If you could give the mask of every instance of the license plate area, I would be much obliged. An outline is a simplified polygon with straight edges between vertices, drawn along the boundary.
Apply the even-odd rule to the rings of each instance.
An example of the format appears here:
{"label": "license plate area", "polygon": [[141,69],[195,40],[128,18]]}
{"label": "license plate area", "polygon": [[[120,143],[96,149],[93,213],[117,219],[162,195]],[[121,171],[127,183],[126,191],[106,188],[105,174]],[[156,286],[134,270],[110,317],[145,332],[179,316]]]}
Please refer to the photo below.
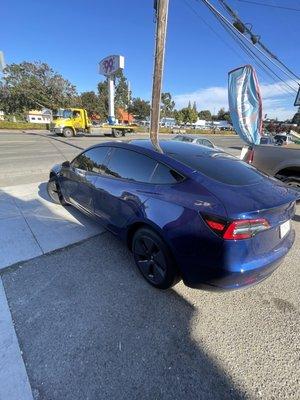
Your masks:
{"label": "license plate area", "polygon": [[280,239],[284,238],[289,232],[291,228],[291,221],[289,220],[285,222],[280,225],[279,229]]}

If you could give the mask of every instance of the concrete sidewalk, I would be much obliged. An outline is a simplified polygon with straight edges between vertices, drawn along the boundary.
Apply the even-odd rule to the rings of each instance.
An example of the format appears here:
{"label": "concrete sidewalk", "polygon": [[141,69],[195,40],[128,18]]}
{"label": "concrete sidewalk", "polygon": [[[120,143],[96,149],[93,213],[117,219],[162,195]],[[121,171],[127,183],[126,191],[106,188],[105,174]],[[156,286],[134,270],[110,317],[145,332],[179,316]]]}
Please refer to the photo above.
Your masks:
{"label": "concrete sidewalk", "polygon": [[54,250],[93,236],[99,233],[103,232],[103,228],[92,220],[82,214],[72,207],[64,207],[54,204],[50,199],[46,191],[46,183],[34,183],[24,185],[12,186],[0,189],[0,269],[21,261],[27,260]]}

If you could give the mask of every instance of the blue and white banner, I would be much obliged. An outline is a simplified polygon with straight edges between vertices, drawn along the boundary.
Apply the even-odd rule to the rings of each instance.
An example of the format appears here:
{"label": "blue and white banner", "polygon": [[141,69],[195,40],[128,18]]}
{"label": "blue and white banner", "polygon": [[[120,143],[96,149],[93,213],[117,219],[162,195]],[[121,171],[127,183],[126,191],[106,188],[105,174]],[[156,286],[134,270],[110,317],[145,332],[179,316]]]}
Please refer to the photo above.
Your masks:
{"label": "blue and white banner", "polygon": [[259,85],[256,73],[254,69],[251,65],[247,65],[231,71],[230,70],[228,77],[228,93],[229,107],[232,123],[235,130],[241,138],[244,141],[249,144],[259,144],[262,133],[262,103]]}

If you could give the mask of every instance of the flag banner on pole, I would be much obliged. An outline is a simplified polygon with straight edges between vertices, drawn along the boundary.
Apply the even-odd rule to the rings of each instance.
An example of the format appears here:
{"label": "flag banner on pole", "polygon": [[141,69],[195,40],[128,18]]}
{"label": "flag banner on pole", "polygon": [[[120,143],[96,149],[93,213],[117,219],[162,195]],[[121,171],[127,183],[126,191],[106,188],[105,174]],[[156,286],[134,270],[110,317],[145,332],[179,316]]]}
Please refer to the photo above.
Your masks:
{"label": "flag banner on pole", "polygon": [[228,73],[228,93],[229,107],[232,123],[235,130],[241,138],[244,141],[249,144],[259,144],[262,131],[262,103],[259,85],[256,73],[254,69],[251,65],[247,65],[231,71]]}

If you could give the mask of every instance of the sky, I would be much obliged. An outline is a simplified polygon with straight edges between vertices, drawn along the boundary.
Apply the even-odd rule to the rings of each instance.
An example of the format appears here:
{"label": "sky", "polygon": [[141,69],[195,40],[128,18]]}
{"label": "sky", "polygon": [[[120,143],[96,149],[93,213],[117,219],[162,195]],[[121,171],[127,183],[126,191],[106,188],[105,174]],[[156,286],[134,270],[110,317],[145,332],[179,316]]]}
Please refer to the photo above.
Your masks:
{"label": "sky", "polygon": [[[77,86],[78,92],[96,90],[98,81],[105,79],[98,73],[98,64],[101,59],[110,54],[120,54],[125,56],[125,68],[124,72],[130,83],[133,96],[150,100],[151,96],[154,53],[154,41],[155,27],[153,5],[153,0],[88,0],[82,1],[72,0],[1,0],[0,48],[3,52],[7,64],[25,61],[44,61]],[[190,102],[196,101],[198,110],[208,109],[215,113],[222,107],[228,108],[227,99],[227,75],[230,70],[251,62],[200,0],[170,0],[164,76],[163,91],[170,92],[175,100],[177,109],[185,106]],[[255,5],[241,0],[227,0],[244,21],[252,24],[254,32],[260,35],[263,42],[298,75],[300,74],[300,53],[299,49],[300,29],[300,11],[293,11]],[[298,110],[294,107],[295,93],[285,94],[279,84],[257,70],[263,98],[263,112],[271,118],[285,119],[290,117]],[[256,0],[256,2],[274,5],[282,5],[300,10],[300,0]],[[214,5],[218,5],[218,0],[211,0]]]}

